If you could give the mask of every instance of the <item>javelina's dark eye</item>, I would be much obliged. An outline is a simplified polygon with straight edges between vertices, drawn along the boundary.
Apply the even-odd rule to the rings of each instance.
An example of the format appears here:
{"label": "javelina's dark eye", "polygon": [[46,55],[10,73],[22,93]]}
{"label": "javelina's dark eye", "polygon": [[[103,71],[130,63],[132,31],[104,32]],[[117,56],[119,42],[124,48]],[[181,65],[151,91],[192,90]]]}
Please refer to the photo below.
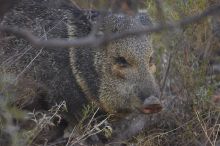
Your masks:
{"label": "javelina's dark eye", "polygon": [[121,67],[128,67],[129,65],[129,64],[125,58],[123,57],[119,57],[115,58],[115,64],[116,64]]}
{"label": "javelina's dark eye", "polygon": [[111,69],[113,74],[117,77],[123,79],[127,78],[126,77],[126,72],[127,74],[126,68],[130,66],[130,65],[124,57],[115,57],[114,60],[114,64]]}

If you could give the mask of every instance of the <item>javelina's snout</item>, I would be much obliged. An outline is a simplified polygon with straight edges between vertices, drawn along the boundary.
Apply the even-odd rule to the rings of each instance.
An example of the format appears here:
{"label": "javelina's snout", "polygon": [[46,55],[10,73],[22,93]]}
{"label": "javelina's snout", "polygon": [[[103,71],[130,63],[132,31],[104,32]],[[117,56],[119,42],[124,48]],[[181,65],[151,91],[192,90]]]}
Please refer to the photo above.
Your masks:
{"label": "javelina's snout", "polygon": [[151,96],[145,99],[143,104],[141,108],[140,106],[140,111],[146,114],[156,113],[161,111],[162,110],[162,106],[160,100],[157,98],[159,97]]}
{"label": "javelina's snout", "polygon": [[[159,88],[154,80],[154,82],[151,82],[150,81],[152,80],[148,80],[148,83],[150,82],[150,84],[147,85],[147,88],[145,83],[145,85],[143,85],[143,84],[136,89],[140,92],[137,93],[138,98],[142,101],[140,106],[139,109],[142,113],[146,114],[150,114],[160,112],[162,109],[162,105],[159,99],[160,92]],[[151,86],[149,85],[151,84]],[[153,78],[152,79],[153,81]]]}

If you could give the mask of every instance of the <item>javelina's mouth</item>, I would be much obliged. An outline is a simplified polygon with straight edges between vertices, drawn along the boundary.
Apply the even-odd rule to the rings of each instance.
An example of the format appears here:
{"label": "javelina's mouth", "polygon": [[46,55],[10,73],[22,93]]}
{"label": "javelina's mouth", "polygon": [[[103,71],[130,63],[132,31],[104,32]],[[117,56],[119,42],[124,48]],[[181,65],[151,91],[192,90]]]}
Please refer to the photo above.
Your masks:
{"label": "javelina's mouth", "polygon": [[146,105],[143,107],[142,107],[140,111],[145,114],[151,114],[160,112],[162,110],[162,106],[159,104],[152,104],[150,105]]}

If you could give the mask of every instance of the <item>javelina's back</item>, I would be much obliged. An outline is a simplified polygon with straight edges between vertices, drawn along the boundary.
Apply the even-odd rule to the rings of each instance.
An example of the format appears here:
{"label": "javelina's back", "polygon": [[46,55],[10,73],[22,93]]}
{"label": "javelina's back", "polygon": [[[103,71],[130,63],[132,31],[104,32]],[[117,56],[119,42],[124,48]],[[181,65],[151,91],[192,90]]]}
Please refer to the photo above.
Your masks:
{"label": "javelina's back", "polygon": [[[0,59],[1,64],[1,68],[4,72],[9,73],[7,72],[13,73],[14,77],[17,81],[21,80],[21,83],[24,77],[29,79],[30,82],[36,82],[36,83],[44,86],[48,92],[48,97],[43,99],[50,100],[59,99],[60,101],[66,98],[74,109],[72,111],[77,112],[78,107],[84,105],[86,102],[83,97],[84,97],[78,86],[75,82],[74,76],[72,74],[69,59],[69,50],[65,48],[36,48],[32,47],[29,43],[23,40],[10,35],[5,37],[4,38],[1,43],[2,44],[0,48],[2,53]],[[52,4],[55,1],[34,1],[24,0],[15,7],[15,9],[7,14],[2,22],[2,24],[30,30],[34,34],[43,40],[54,38],[68,38],[67,25],[67,18],[68,10],[63,3]],[[81,18],[78,22],[85,21],[84,23],[89,24],[84,17],[77,9],[73,9],[71,13],[77,15]],[[84,28],[86,35],[89,30],[85,24]],[[65,8],[60,9],[62,5]],[[51,4],[47,4],[51,2]],[[55,6],[59,5],[59,7]],[[67,10],[63,9],[66,8]]]}

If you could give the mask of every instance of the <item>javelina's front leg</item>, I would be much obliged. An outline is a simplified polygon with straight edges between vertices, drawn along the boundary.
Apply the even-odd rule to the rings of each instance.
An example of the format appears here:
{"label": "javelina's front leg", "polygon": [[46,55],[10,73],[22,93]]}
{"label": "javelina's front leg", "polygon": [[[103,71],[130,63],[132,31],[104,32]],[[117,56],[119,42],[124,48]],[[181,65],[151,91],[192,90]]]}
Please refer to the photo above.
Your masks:
{"label": "javelina's front leg", "polygon": [[126,142],[126,141],[139,133],[146,127],[149,116],[147,117],[146,115],[142,114],[133,114],[126,117],[126,118],[120,121],[116,122],[112,124],[113,126],[112,125],[113,130],[112,137],[109,143],[111,145],[120,145]]}

